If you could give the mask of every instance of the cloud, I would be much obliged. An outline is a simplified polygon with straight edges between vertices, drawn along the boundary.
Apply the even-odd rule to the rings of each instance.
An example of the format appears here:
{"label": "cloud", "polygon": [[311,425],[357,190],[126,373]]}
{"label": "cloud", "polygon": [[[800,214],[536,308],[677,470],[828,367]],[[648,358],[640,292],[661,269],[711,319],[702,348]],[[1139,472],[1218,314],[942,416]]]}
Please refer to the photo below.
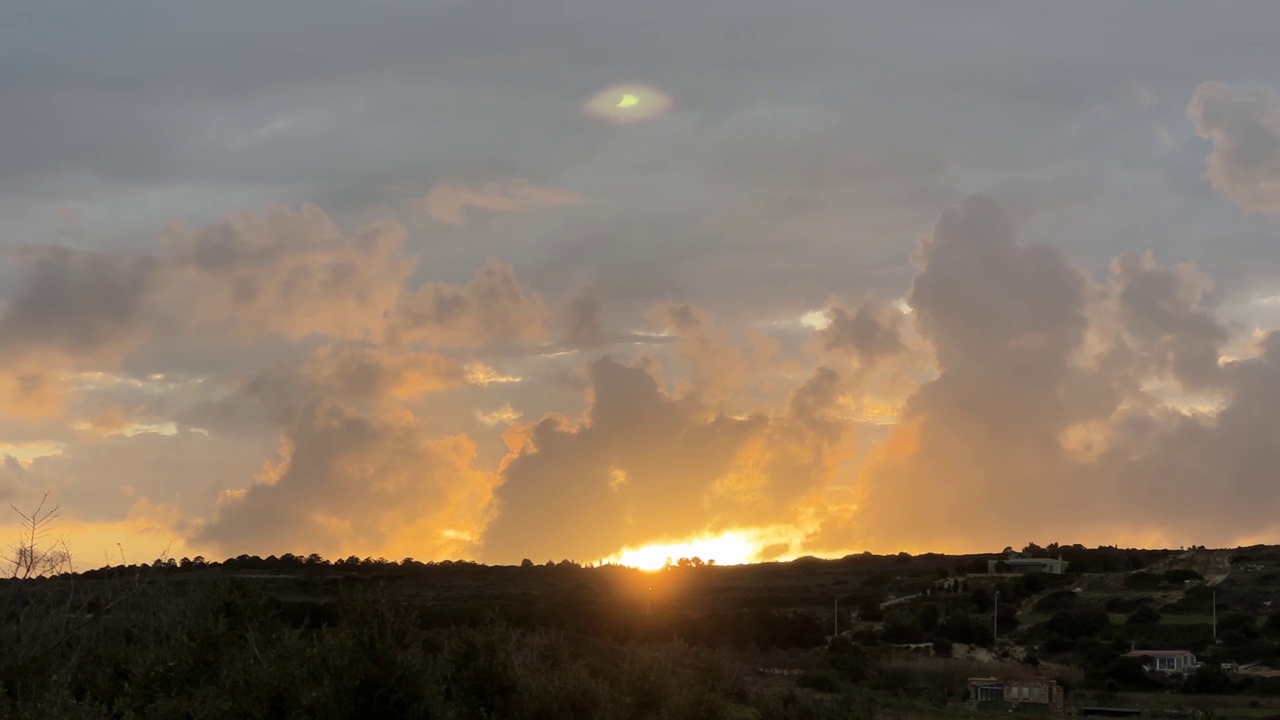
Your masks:
{"label": "cloud", "polygon": [[321,401],[300,406],[283,433],[281,452],[248,486],[222,493],[214,519],[196,529],[189,541],[210,546],[227,555],[316,552],[332,557],[379,552],[390,556],[434,558],[463,556],[483,530],[494,479],[473,467],[476,451],[474,444],[463,436],[428,439],[411,413],[385,418],[362,417],[343,405]]}
{"label": "cloud", "polygon": [[25,482],[27,476],[26,470],[15,456],[7,455],[0,456],[0,499],[9,499],[15,496],[19,489]]}
{"label": "cloud", "polygon": [[60,232],[64,235],[78,239],[82,237],[83,233],[83,222],[79,213],[75,210],[71,208],[64,208],[59,211],[58,215],[60,226]]}
{"label": "cloud", "polygon": [[[1219,366],[1218,353],[1228,335],[1201,302],[1208,281],[1191,266],[1159,266],[1150,254],[1119,256],[1106,286],[1099,286],[1056,249],[1017,243],[1011,222],[994,200],[975,196],[944,212],[914,258],[919,270],[908,299],[921,334],[934,348],[940,374],[910,395],[902,420],[859,475],[856,512],[833,513],[824,532],[877,550],[998,547],[1029,540],[1103,542],[1141,526],[1144,532],[1179,538],[1192,532],[1204,542],[1224,544],[1275,526],[1258,507],[1275,509],[1263,468],[1277,460],[1260,428],[1273,426],[1270,396],[1274,394],[1276,341],[1267,339],[1261,357]],[[1177,396],[1154,395],[1150,380],[1164,376],[1177,381],[1182,391],[1224,392],[1224,408],[1216,414],[1184,408]],[[819,534],[814,543],[841,542]]]}
{"label": "cloud", "polygon": [[1159,265],[1149,250],[1143,254],[1127,253],[1117,257],[1112,264],[1112,286],[1121,318],[1128,335],[1127,351],[1145,355],[1144,375],[1170,373],[1188,390],[1216,384],[1220,375],[1219,360],[1220,351],[1230,338],[1228,332],[1209,311],[1202,307],[1202,300],[1211,287],[1209,278],[1192,265],[1185,263],[1170,267]]}
{"label": "cloud", "polygon": [[163,233],[166,285],[154,302],[178,310],[178,316],[169,319],[171,333],[184,326],[223,332],[244,339],[253,340],[276,335],[297,339],[311,335],[355,339],[378,336],[388,315],[395,309],[403,285],[416,264],[400,252],[406,232],[401,226],[385,222],[375,223],[348,236],[318,207],[304,203],[297,211],[276,205],[265,214],[242,212],[195,232],[173,225]]}
{"label": "cloud", "polygon": [[851,311],[837,306],[829,308],[826,313],[828,324],[814,333],[824,350],[849,352],[862,368],[872,368],[880,361],[903,352],[906,348],[899,336],[904,314],[894,306],[882,303],[861,305]]}
{"label": "cloud", "polygon": [[1260,88],[1247,91],[1239,99],[1224,83],[1206,82],[1197,87],[1187,110],[1198,135],[1212,140],[1214,147],[1206,174],[1216,192],[1247,211],[1280,216],[1280,96],[1270,89]]}
{"label": "cloud", "polygon": [[508,562],[522,557],[598,559],[656,538],[680,538],[717,530],[798,520],[812,503],[810,495],[833,483],[833,472],[850,448],[848,429],[835,415],[840,375],[823,368],[793,394],[786,408],[774,415],[760,413],[738,418],[710,411],[694,396],[676,397],[665,392],[648,364],[625,365],[607,356],[589,364],[589,407],[577,423],[554,413],[509,433],[512,452],[503,462],[497,514],[484,538],[483,558]]}
{"label": "cloud", "polygon": [[84,425],[84,429],[91,434],[101,437],[122,432],[130,425],[129,414],[123,406],[113,405],[103,410],[92,417],[89,422]]}
{"label": "cloud", "polygon": [[746,356],[734,344],[728,327],[716,323],[709,313],[693,306],[675,303],[660,303],[651,307],[647,314],[649,319],[660,331],[673,333],[676,339],[674,350],[692,371],[693,375],[691,388],[700,394],[704,401],[715,407],[725,402],[741,388],[752,368]]}
{"label": "cloud", "polygon": [[604,344],[606,333],[601,315],[603,302],[601,290],[588,285],[570,297],[559,318],[564,340],[569,346],[577,348],[595,348]]}
{"label": "cloud", "polygon": [[424,394],[462,386],[467,380],[466,366],[462,361],[429,352],[418,352],[343,344],[321,347],[301,372],[320,388],[337,397],[365,399],[405,401],[419,397]]}
{"label": "cloud", "polygon": [[490,183],[480,186],[468,186],[456,180],[447,180],[437,183],[422,200],[422,207],[434,219],[450,225],[462,225],[466,223],[468,208],[476,208],[506,213],[583,204],[584,198],[570,191],[560,188],[540,186],[524,180],[510,180]]}
{"label": "cloud", "polygon": [[460,287],[434,282],[426,283],[406,295],[396,310],[391,329],[395,342],[420,342],[437,347],[481,346],[496,347],[527,345],[543,340],[553,312],[540,296],[523,286],[511,266],[490,259],[465,286]]}
{"label": "cloud", "polygon": [[[417,262],[403,251],[405,228],[381,220],[351,233],[342,232],[320,208],[305,204],[296,210],[276,205],[264,214],[240,212],[199,230],[173,225],[162,233],[160,249],[150,253],[110,253],[54,247],[21,248],[11,254],[23,269],[24,284],[0,308],[0,396],[6,400],[0,413],[48,418],[64,405],[68,372],[119,370],[127,360],[146,354],[161,356],[242,347],[247,352],[270,343],[294,343],[323,338],[380,345],[390,340],[411,354],[410,344],[477,349],[529,345],[543,341],[554,311],[540,297],[523,286],[510,266],[491,260],[463,288],[439,282],[408,285]],[[423,382],[446,368],[418,368],[416,377]],[[413,374],[405,366],[392,372]]]}

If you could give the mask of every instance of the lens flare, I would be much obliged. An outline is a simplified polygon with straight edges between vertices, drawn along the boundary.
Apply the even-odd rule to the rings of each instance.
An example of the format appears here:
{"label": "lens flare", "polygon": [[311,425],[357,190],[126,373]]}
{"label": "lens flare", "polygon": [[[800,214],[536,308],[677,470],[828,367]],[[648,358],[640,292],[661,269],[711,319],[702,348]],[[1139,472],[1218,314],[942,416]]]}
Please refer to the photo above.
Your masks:
{"label": "lens flare", "polygon": [[670,98],[657,89],[644,85],[634,84],[613,86],[598,93],[584,103],[582,108],[585,113],[616,124],[628,124],[656,118],[670,109],[672,102]]}

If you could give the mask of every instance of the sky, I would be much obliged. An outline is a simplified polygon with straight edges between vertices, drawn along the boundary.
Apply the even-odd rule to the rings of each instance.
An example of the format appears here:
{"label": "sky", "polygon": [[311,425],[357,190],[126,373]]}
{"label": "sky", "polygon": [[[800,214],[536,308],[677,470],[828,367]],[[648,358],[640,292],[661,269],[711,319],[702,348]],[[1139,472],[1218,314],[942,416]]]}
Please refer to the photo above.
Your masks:
{"label": "sky", "polygon": [[169,557],[265,555],[650,563],[685,552],[732,563],[866,552],[989,552],[1030,542],[1172,547],[1280,542],[1280,204],[1280,3],[1135,0],[1131,2],[652,0],[407,0],[180,3],[136,0],[109,9],[88,0],[18,0],[0,6],[0,499],[28,512],[46,494],[79,568]]}

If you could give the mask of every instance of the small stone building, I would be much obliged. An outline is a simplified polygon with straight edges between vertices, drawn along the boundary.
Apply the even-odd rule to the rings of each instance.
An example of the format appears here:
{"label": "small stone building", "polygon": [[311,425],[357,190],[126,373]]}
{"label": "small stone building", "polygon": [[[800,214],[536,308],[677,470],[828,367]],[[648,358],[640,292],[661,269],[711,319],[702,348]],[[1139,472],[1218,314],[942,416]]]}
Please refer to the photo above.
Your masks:
{"label": "small stone building", "polygon": [[968,682],[969,702],[972,707],[979,710],[1031,712],[1043,712],[1047,714],[1060,714],[1064,712],[1064,690],[1057,682],[1049,678],[1033,675],[1013,675],[1015,676],[970,678]]}

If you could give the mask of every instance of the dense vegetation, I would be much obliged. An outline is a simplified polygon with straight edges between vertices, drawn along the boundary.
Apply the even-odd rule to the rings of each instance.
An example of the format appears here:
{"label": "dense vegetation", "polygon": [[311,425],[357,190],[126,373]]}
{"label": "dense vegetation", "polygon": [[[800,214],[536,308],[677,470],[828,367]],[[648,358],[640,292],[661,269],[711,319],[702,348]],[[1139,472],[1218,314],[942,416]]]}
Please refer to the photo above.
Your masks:
{"label": "dense vegetation", "polygon": [[[507,567],[352,558],[331,562],[317,556],[243,557],[213,563],[196,558],[67,573],[55,553],[17,555],[17,579],[0,582],[0,717],[45,718],[293,717],[574,718],[869,718],[902,711],[941,712],[964,699],[966,677],[993,673],[991,661],[1050,673],[1072,692],[1175,691],[1196,695],[1280,695],[1280,679],[1233,675],[1217,667],[1217,662],[1280,662],[1280,612],[1267,612],[1280,560],[1265,548],[1239,552],[1229,581],[1209,587],[1203,572],[1168,565],[1178,552],[1029,545],[1027,553],[1075,558],[1068,574],[1004,577],[975,574],[992,557],[861,556],[722,568],[690,560],[653,574],[612,566],[585,568],[568,561]],[[1186,648],[1211,661],[1176,685],[1155,679],[1125,654],[1132,646]],[[1216,608],[1218,643],[1202,613]],[[1081,582],[1113,579],[1083,593]],[[987,660],[969,657],[984,648]]]}

